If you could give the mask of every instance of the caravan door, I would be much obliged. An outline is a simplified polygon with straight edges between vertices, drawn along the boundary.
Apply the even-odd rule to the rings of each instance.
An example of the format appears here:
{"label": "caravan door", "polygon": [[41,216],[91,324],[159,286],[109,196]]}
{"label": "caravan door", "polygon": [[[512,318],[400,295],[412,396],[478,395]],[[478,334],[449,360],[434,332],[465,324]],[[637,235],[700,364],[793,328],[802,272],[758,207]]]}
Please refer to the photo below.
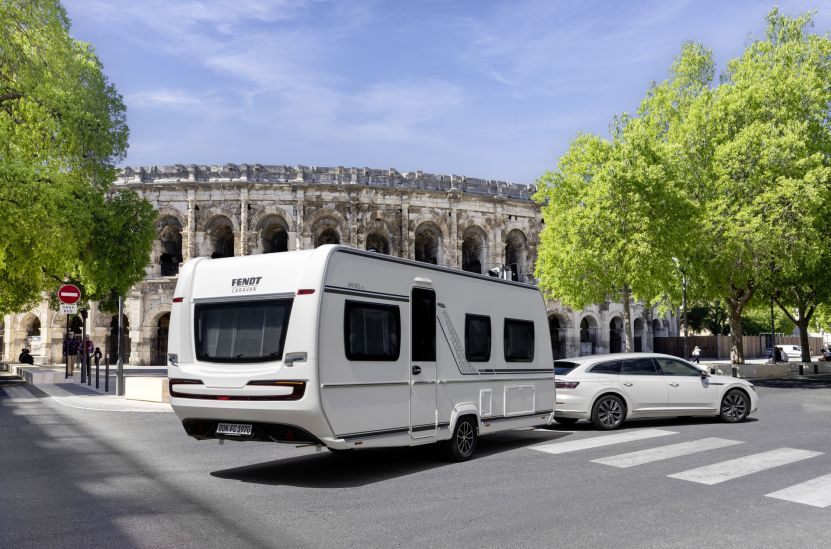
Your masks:
{"label": "caravan door", "polygon": [[434,290],[414,287],[411,291],[410,340],[411,359],[410,364],[410,421],[412,438],[423,438],[435,436],[437,423],[436,407],[437,403],[436,325],[436,298]]}

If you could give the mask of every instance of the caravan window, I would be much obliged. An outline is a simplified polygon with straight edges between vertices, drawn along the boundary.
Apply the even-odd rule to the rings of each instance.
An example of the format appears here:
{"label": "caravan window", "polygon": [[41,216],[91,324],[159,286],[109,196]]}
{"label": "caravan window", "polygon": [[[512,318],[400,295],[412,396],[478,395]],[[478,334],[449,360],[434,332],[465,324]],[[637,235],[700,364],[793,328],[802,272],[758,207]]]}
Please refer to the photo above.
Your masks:
{"label": "caravan window", "polygon": [[195,323],[196,355],[198,360],[214,362],[241,363],[273,361],[281,359],[293,299],[240,302],[231,303],[195,304]]}
{"label": "caravan window", "polygon": [[490,317],[480,315],[466,314],[465,323],[465,353],[467,362],[486,362],[490,360],[491,340],[491,328]]}
{"label": "caravan window", "polygon": [[529,362],[533,361],[534,355],[534,345],[535,341],[534,332],[534,325],[532,321],[519,320],[506,318],[504,324],[504,354],[506,362]]}
{"label": "caravan window", "polygon": [[344,341],[346,357],[350,360],[375,361],[397,361],[400,351],[400,315],[398,306],[352,301],[346,301],[344,317]]}

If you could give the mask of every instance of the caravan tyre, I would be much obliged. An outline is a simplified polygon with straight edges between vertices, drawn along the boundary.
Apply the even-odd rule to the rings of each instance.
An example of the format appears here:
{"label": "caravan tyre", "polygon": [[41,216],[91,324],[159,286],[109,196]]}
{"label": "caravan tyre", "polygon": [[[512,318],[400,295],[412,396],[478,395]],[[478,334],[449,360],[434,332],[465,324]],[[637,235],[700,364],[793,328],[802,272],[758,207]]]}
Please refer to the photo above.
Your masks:
{"label": "caravan tyre", "polygon": [[469,417],[463,417],[457,421],[451,438],[447,443],[447,452],[448,456],[451,460],[460,462],[465,461],[471,458],[475,451],[477,446],[477,427],[475,418]]}

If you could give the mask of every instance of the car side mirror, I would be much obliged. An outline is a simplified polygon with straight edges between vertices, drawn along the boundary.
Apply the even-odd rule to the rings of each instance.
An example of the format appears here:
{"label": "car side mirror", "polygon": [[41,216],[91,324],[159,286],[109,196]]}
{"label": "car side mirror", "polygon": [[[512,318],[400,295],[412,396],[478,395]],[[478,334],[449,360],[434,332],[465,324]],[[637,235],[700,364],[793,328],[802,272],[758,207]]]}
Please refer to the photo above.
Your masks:
{"label": "car side mirror", "polygon": [[707,371],[703,370],[701,370],[700,372],[700,376],[703,380],[711,376],[710,375]]}

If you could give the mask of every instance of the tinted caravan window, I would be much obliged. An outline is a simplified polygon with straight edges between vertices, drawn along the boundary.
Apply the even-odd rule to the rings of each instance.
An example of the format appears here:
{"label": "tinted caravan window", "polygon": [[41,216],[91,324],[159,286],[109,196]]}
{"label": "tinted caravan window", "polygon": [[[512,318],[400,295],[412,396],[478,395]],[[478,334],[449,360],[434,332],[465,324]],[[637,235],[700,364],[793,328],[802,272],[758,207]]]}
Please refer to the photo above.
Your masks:
{"label": "tinted caravan window", "polygon": [[293,299],[262,301],[246,301],[234,303],[195,304],[195,323],[196,355],[198,360],[212,362],[243,363],[281,360]]}
{"label": "tinted caravan window", "polygon": [[534,355],[534,326],[533,322],[506,318],[504,325],[504,352],[505,360],[509,362],[529,362],[533,361]]}
{"label": "tinted caravan window", "polygon": [[344,341],[346,358],[350,360],[375,361],[397,361],[400,351],[400,315],[398,306],[352,301],[346,301],[344,317]]}
{"label": "tinted caravan window", "polygon": [[465,350],[466,360],[470,362],[486,362],[490,360],[491,340],[491,328],[490,317],[479,315],[466,314],[465,323]]}

